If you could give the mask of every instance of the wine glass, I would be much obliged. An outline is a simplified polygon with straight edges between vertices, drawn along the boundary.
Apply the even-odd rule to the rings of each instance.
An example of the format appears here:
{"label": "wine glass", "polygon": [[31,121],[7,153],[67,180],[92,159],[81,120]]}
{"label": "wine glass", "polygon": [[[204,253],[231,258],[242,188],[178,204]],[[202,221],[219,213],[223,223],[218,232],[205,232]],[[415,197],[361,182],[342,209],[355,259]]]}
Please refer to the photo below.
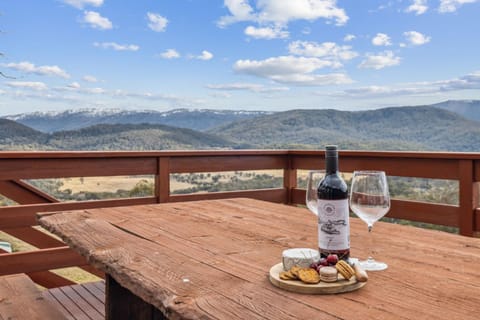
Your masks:
{"label": "wine glass", "polygon": [[308,172],[306,192],[306,204],[308,209],[313,213],[318,216],[318,203],[317,205],[318,198],[317,189],[320,182],[325,175],[325,170],[313,170]]}
{"label": "wine glass", "polygon": [[[381,171],[354,171],[351,184],[350,203],[351,210],[362,220],[367,224],[369,233],[371,233],[374,223],[384,216],[390,210],[390,197],[385,172]],[[359,261],[360,266],[369,271],[377,271],[386,269],[388,267],[386,263],[375,261],[371,255],[364,261]],[[372,242],[371,234],[369,237]]]}

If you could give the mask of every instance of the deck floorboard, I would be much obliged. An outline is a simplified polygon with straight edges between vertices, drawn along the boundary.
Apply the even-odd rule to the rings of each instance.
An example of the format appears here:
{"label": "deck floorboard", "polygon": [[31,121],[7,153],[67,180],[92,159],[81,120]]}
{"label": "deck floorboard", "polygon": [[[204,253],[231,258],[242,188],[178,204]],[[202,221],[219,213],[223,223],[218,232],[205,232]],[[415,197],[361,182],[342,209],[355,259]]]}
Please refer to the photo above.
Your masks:
{"label": "deck floorboard", "polygon": [[101,320],[105,319],[105,284],[103,280],[98,282],[94,282],[75,285],[50,289],[43,292],[44,297],[52,302],[68,319],[75,320]]}

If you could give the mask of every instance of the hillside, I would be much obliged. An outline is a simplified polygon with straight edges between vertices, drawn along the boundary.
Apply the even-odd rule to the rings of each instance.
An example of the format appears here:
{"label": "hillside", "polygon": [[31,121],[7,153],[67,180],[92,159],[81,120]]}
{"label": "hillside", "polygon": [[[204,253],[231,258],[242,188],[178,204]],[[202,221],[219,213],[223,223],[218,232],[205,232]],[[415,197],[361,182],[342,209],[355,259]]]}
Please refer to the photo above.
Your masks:
{"label": "hillside", "polygon": [[480,121],[480,100],[450,100],[436,104],[430,105],[433,107],[439,108],[453,112],[461,115],[469,120]]}
{"label": "hillside", "polygon": [[21,150],[34,150],[40,148],[46,140],[47,136],[43,133],[35,130],[26,126],[10,120],[0,118],[0,150],[19,150],[18,147],[21,146]]}
{"label": "hillside", "polygon": [[208,149],[231,148],[236,147],[235,143],[217,136],[188,129],[176,128],[162,125],[140,124],[97,125],[78,130],[62,131],[51,134],[45,134],[9,120],[0,119],[0,150],[158,150],[181,149]]}
{"label": "hillside", "polygon": [[77,130],[56,132],[49,135],[46,145],[50,148],[61,150],[158,150],[181,149],[203,149],[232,148],[235,143],[217,136],[188,129],[176,128],[162,125],[142,124],[103,124]]}
{"label": "hillside", "polygon": [[261,111],[242,111],[195,109],[196,110],[181,109],[177,109],[165,112],[161,112],[149,110],[141,111],[130,111],[115,109],[100,110],[92,109],[84,109],[80,110],[68,110],[60,112],[40,112],[10,115],[4,118],[15,121],[40,131],[49,133],[59,131],[72,130],[79,129],[99,124],[140,124],[145,123],[156,124],[160,124],[182,128],[187,128],[199,131],[203,131],[216,126],[243,119],[247,119],[269,113]]}
{"label": "hillside", "polygon": [[241,121],[213,129],[209,131],[240,143],[250,141],[258,141],[259,147],[266,148],[272,147],[287,148],[295,147],[308,148],[317,148],[322,147],[326,144],[337,144],[343,149],[415,150],[480,151],[480,130],[478,123],[467,120],[457,114],[441,109],[426,107],[405,107],[387,108],[375,110],[354,112],[331,110],[294,110],[267,115],[246,121]]}

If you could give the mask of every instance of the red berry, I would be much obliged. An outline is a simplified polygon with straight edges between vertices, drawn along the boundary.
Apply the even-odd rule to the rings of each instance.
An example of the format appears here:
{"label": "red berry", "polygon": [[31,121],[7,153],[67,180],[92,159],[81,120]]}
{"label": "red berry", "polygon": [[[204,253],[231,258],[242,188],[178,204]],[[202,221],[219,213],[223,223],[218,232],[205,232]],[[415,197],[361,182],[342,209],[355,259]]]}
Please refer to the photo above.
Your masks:
{"label": "red berry", "polygon": [[334,265],[338,262],[338,258],[337,254],[329,254],[326,259],[329,265]]}

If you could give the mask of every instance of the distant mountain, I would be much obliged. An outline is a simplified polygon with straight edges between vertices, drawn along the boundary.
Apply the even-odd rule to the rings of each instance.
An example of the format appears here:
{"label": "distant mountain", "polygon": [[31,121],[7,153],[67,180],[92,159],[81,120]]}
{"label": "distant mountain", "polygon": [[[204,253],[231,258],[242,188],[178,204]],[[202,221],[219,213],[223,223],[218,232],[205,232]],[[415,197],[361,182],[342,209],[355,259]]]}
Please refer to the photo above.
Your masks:
{"label": "distant mountain", "polygon": [[469,120],[480,121],[480,100],[450,100],[436,104],[431,105],[431,106],[454,112],[461,115]]}
{"label": "distant mountain", "polygon": [[38,148],[46,141],[47,135],[43,133],[21,124],[14,121],[9,120],[5,119],[0,119],[0,150],[18,150],[18,146],[22,146],[22,150],[34,150]]}
{"label": "distant mountain", "polygon": [[331,110],[295,110],[266,115],[245,121],[239,121],[212,129],[208,132],[242,143],[255,140],[260,148],[322,148],[327,144],[338,144],[343,149],[411,150],[480,151],[480,128],[477,122],[469,121],[457,114],[444,110],[427,106],[421,107],[399,107],[355,112]]}
{"label": "distant mountain", "polygon": [[237,144],[229,140],[210,134],[188,129],[170,127],[162,125],[138,124],[97,125],[72,131],[61,131],[50,134],[43,133],[6,119],[0,119],[0,150],[145,150],[198,149],[229,149],[237,147]]}
{"label": "distant mountain", "polygon": [[183,128],[177,128],[163,125],[141,124],[102,124],[76,130],[55,132],[49,135],[46,144],[49,148],[60,150],[160,150],[183,149],[222,149],[235,147],[236,143],[220,137],[210,134]]}
{"label": "distant mountain", "polygon": [[65,130],[73,130],[87,127],[98,124],[139,124],[143,123],[156,124],[160,124],[183,128],[188,128],[193,130],[204,131],[210,128],[238,120],[252,118],[260,115],[269,114],[269,112],[259,111],[240,111],[200,109],[196,110],[182,109],[177,109],[165,112],[161,112],[148,110],[142,111],[129,111],[117,109],[98,110],[94,109],[83,109],[81,110],[70,110],[59,112],[39,112],[11,115],[4,118],[18,122],[40,131],[48,133]]}

